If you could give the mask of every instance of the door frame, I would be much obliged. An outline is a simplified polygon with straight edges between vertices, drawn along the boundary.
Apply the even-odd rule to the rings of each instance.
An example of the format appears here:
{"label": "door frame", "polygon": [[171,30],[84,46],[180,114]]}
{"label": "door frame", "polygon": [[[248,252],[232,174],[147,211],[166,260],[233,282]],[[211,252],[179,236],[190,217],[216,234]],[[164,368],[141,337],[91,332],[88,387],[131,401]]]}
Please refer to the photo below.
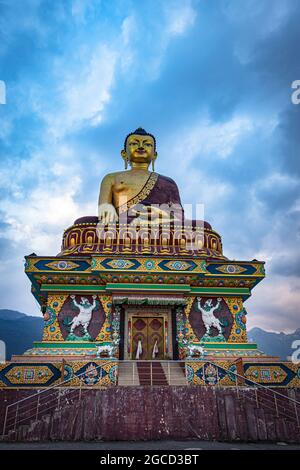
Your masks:
{"label": "door frame", "polygon": [[124,324],[124,343],[123,356],[125,360],[135,360],[132,356],[132,323],[133,317],[143,317],[141,318],[150,317],[154,318],[157,317],[163,317],[164,321],[163,327],[164,337],[164,351],[165,359],[173,359],[172,323],[172,315],[171,308],[152,306],[138,306],[134,307],[130,306],[131,307],[125,307]]}

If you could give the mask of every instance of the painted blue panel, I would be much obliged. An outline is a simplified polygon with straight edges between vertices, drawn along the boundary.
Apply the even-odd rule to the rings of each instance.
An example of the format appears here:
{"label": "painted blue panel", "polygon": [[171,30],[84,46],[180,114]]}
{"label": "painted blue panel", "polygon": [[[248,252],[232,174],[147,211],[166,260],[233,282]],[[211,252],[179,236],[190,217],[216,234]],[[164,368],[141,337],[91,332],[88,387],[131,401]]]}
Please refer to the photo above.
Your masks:
{"label": "painted blue panel", "polygon": [[[75,271],[84,271],[90,268],[90,264],[86,261],[82,260],[82,261],[78,260],[78,261],[71,260],[65,259],[67,260],[56,260],[52,258],[52,259],[39,260],[35,265],[36,268],[42,271],[59,271],[63,273],[64,272]],[[45,266],[50,263],[58,263],[58,267],[53,267]],[[78,265],[75,267],[63,267],[68,265],[66,264],[69,263]],[[61,269],[59,266],[61,265]]]}
{"label": "painted blue panel", "polygon": [[[279,366],[287,375],[285,379],[281,382],[272,382],[271,380],[267,382],[260,382],[265,385],[270,386],[287,386],[291,381],[297,374],[286,366],[285,364],[279,362],[279,363],[275,362],[277,363],[260,363],[256,364],[254,363],[244,364],[244,375],[250,366],[251,367],[252,367],[257,365],[258,369],[260,369],[264,367],[267,369],[271,369],[272,371],[272,366]],[[246,384],[248,385],[252,385],[253,384],[249,380],[245,379]]]}
{"label": "painted blue panel", "polygon": [[[49,386],[53,384],[56,381],[61,378],[61,374],[60,370],[56,368],[53,364],[49,363],[33,363],[11,363],[6,367],[0,371],[0,380],[6,385],[10,387],[15,387],[17,388],[21,386],[30,388],[34,387]],[[21,369],[28,368],[29,370],[34,368],[35,366],[39,366],[48,367],[53,374],[53,376],[49,378],[48,382],[38,382],[38,377],[36,377],[36,370],[35,373],[35,378],[32,382],[24,383],[20,382],[16,384],[11,382],[7,377],[7,373],[11,371],[13,368],[18,367]]]}
{"label": "painted blue panel", "polygon": [[[133,258],[128,258],[124,259],[118,258],[119,259],[112,258],[108,258],[102,261],[101,260],[101,265],[106,269],[111,270],[115,269],[116,270],[125,270],[123,271],[131,270],[133,271],[138,268],[141,264],[139,261]],[[111,262],[113,262],[113,265],[110,265]]]}
{"label": "painted blue panel", "polygon": [[[232,268],[232,272],[229,268],[235,266],[234,264],[231,265],[230,262],[228,263],[212,264],[208,264],[206,267],[207,271],[212,274],[223,275],[227,275],[225,274],[232,275],[243,276],[248,275],[252,275],[256,272],[256,268],[253,266],[249,264],[245,264],[241,263],[237,265],[236,266],[236,267],[241,267],[246,270],[240,273],[235,273]],[[229,267],[228,271],[227,272],[223,272],[217,269],[223,266],[225,266]]]}
{"label": "painted blue panel", "polygon": [[[186,271],[192,271],[198,266],[192,261],[186,260],[180,261],[182,260],[163,260],[157,265],[162,269],[168,271],[179,271],[177,272]],[[184,269],[181,268],[184,266]],[[189,265],[187,266],[186,267],[185,265]]]}

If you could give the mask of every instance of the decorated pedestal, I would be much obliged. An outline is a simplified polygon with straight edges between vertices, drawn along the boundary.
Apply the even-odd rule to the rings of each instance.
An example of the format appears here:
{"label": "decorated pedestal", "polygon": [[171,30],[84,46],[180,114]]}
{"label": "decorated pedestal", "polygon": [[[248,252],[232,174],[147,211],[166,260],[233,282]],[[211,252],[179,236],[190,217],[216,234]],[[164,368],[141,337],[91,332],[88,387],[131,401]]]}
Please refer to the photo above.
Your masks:
{"label": "decorated pedestal", "polygon": [[[164,227],[138,230],[134,236],[122,226],[115,227],[114,233],[106,226],[100,239],[96,230],[97,217],[86,217],[76,221],[64,234],[61,254],[51,257],[40,257],[33,254],[26,257],[25,271],[32,283],[32,293],[40,304],[44,319],[43,337],[21,356],[13,356],[11,362],[0,367],[0,386],[5,387],[40,387],[66,383],[70,385],[106,386],[118,384],[118,366],[121,361],[178,360],[185,361],[187,383],[198,385],[236,385],[236,376],[223,373],[221,368],[244,375],[246,379],[282,386],[299,386],[299,370],[297,366],[268,357],[258,349],[256,344],[248,342],[246,326],[247,314],[244,304],[254,286],[264,278],[264,263],[257,261],[230,261],[223,256],[220,236],[206,223],[200,229],[190,224],[185,227],[172,225],[169,238],[164,237]],[[220,370],[210,363],[220,364]]]}

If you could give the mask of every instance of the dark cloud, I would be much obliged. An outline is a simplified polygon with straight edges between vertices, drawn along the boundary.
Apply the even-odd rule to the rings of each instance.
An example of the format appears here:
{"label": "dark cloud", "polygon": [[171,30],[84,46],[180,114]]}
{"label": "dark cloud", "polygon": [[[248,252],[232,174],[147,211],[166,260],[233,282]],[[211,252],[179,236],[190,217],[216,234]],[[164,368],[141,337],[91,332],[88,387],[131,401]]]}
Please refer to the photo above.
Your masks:
{"label": "dark cloud", "polygon": [[[1,60],[1,79],[8,80],[8,91],[13,90],[17,93],[5,107],[0,108],[0,113],[13,119],[11,132],[0,143],[2,168],[13,167],[18,171],[18,163],[30,158],[34,151],[44,151],[44,137],[47,127],[44,117],[56,95],[60,78],[56,73],[60,66],[70,71],[83,52],[82,47],[92,47],[100,41],[116,46],[116,37],[121,35],[121,25],[125,18],[134,17],[135,28],[131,42],[132,62],[127,70],[121,67],[123,57],[119,57],[109,101],[105,108],[102,122],[97,126],[90,126],[88,122],[64,136],[61,144],[75,150],[83,169],[82,187],[75,197],[76,202],[85,203],[95,199],[95,207],[100,180],[105,173],[123,168],[119,153],[127,133],[141,125],[157,137],[158,149],[164,148],[168,155],[159,154],[157,168],[172,176],[181,163],[170,158],[175,140],[206,118],[212,126],[221,125],[235,118],[248,118],[251,129],[237,138],[229,155],[224,157],[213,151],[208,155],[195,151],[186,174],[180,176],[178,181],[182,191],[190,185],[189,175],[198,170],[203,179],[194,189],[194,203],[201,196],[206,208],[206,217],[222,235],[225,254],[252,259],[257,251],[273,256],[267,271],[272,283],[277,275],[299,278],[299,214],[295,209],[300,187],[300,107],[291,103],[291,82],[300,78],[298,46],[300,42],[300,6],[294,1],[216,0],[212,2],[190,1],[197,14],[194,22],[181,34],[166,38],[167,2],[146,1],[137,3],[131,1],[99,2],[100,8],[88,9],[82,22],[72,16],[72,1],[68,0],[59,6],[49,0],[41,2],[27,0],[28,10],[24,11],[24,2],[15,2],[4,15],[6,24]],[[282,323],[281,306],[272,311],[265,307],[261,296],[261,311],[277,329]],[[230,189],[218,200],[209,199],[210,181],[217,187],[218,183]],[[24,193],[35,187],[36,175],[29,170],[23,189]],[[1,240],[0,247],[3,254],[12,256],[13,249],[8,240]],[[297,328],[297,311],[290,313],[289,325]],[[32,83],[39,92],[31,96]],[[4,197],[13,197],[8,188]],[[25,28],[24,24],[31,24],[33,28]]]}
{"label": "dark cloud", "polygon": [[293,255],[292,253],[287,256],[278,256],[274,261],[271,266],[270,274],[279,274],[282,276],[291,276],[300,277],[300,255],[297,251],[297,245]]}

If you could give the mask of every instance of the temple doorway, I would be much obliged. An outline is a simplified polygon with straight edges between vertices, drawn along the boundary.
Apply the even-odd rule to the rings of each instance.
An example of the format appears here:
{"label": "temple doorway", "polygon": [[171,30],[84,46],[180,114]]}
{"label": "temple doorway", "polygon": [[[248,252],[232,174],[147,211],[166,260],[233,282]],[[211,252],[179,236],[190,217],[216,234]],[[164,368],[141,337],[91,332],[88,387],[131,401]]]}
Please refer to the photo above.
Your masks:
{"label": "temple doorway", "polygon": [[173,337],[172,312],[171,308],[161,307],[152,307],[140,306],[138,307],[124,306],[124,329],[121,333],[121,345],[122,349],[121,358],[127,360],[140,360],[144,361],[151,360],[162,360],[173,359]]}
{"label": "temple doorway", "polygon": [[153,317],[132,317],[132,359],[141,360],[163,360],[165,357],[164,332],[164,317]]}

